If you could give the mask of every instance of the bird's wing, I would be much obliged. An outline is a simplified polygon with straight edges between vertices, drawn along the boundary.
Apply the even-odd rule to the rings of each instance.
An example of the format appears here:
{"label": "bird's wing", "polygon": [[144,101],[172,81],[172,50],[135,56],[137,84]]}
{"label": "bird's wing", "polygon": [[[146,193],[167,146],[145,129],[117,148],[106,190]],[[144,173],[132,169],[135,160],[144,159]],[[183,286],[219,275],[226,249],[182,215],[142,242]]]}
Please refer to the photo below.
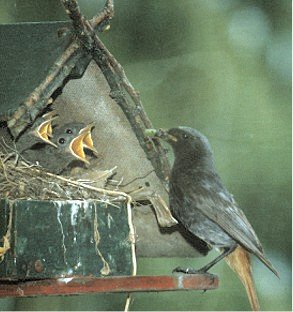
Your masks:
{"label": "bird's wing", "polygon": [[[179,223],[177,226],[181,229],[182,229],[181,234],[195,247],[197,251],[203,255],[207,255],[208,253],[212,248],[204,241],[198,237],[196,236],[188,230],[188,227],[183,226]],[[178,217],[177,216],[174,211],[178,211],[177,207],[180,207],[179,211],[183,208],[184,208],[182,204],[184,199],[184,193],[181,191],[182,190],[171,183],[170,184],[169,199],[170,209],[174,218]],[[185,231],[183,229],[184,227]]]}
{"label": "bird's wing", "polygon": [[185,191],[185,204],[189,205],[198,209],[211,220],[218,225],[236,241],[246,249],[254,254],[277,276],[279,276],[277,272],[268,259],[264,256],[262,247],[252,227],[242,211],[237,205],[233,198],[224,187],[219,180],[218,185],[215,183],[211,184],[209,179],[206,181],[202,180],[201,183],[196,183],[196,192],[193,192],[191,187],[187,187]]}
{"label": "bird's wing", "polygon": [[228,193],[224,187],[221,187],[216,183],[211,184],[210,181],[203,181],[200,183],[196,183],[196,192],[190,191],[193,188],[186,187],[185,194],[187,195],[185,198],[186,204],[199,210],[211,220],[221,227],[226,232],[236,241],[252,252],[257,254],[262,251],[262,247],[252,227],[242,211],[237,205],[232,196]]}

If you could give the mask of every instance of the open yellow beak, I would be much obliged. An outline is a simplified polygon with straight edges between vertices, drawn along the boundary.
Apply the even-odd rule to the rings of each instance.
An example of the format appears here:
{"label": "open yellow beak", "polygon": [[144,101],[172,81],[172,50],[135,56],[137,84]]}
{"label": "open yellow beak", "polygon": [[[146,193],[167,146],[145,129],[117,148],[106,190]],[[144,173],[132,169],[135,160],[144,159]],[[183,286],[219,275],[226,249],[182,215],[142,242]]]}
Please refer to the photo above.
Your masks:
{"label": "open yellow beak", "polygon": [[83,141],[85,136],[86,136],[86,133],[81,133],[70,142],[69,148],[71,153],[78,159],[88,164],[89,164],[89,162],[86,158],[83,147],[84,147]]}
{"label": "open yellow beak", "polygon": [[35,134],[42,140],[46,143],[53,145],[55,147],[57,147],[57,145],[52,142],[49,138],[52,137],[52,120],[54,119],[48,119],[50,120],[46,120],[39,125],[35,131]]}
{"label": "open yellow beak", "polygon": [[96,155],[98,154],[97,150],[95,149],[94,144],[92,138],[91,131],[93,127],[92,123],[79,131],[80,136],[81,135],[84,134],[83,140],[83,144],[84,148],[86,148],[90,150]]}
{"label": "open yellow beak", "polygon": [[48,123],[47,130],[47,136],[49,137],[53,137],[52,130],[52,121],[59,117],[59,116],[54,110],[52,111],[47,113],[41,116],[45,119],[45,123],[47,121],[51,121]]}

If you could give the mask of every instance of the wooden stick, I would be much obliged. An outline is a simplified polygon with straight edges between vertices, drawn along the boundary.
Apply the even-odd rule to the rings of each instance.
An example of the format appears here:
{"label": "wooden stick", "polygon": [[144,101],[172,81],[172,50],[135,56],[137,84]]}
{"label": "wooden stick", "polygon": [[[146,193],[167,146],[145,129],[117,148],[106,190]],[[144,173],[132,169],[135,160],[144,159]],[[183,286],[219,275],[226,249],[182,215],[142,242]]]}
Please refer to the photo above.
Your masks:
{"label": "wooden stick", "polygon": [[123,292],[148,292],[167,291],[190,290],[205,290],[216,289],[218,286],[218,280],[217,276],[209,274],[201,274],[181,275],[165,276],[121,276],[100,278],[74,277],[47,280],[13,283],[0,283],[0,297],[21,297],[47,295],[66,295],[88,293]]}
{"label": "wooden stick", "polygon": [[43,81],[28,97],[19,107],[16,111],[9,116],[7,116],[7,124],[13,136],[16,137],[28,126],[47,105],[50,98],[54,91],[63,84],[64,79],[67,77],[75,66],[78,59],[84,54],[81,48],[77,42],[72,42],[68,48],[64,52],[61,57],[57,60],[49,71],[48,75]]}
{"label": "wooden stick", "polygon": [[103,10],[97,15],[93,17],[90,21],[91,25],[94,29],[105,20],[107,19],[109,20],[113,18],[114,14],[114,5],[113,0],[107,0]]}

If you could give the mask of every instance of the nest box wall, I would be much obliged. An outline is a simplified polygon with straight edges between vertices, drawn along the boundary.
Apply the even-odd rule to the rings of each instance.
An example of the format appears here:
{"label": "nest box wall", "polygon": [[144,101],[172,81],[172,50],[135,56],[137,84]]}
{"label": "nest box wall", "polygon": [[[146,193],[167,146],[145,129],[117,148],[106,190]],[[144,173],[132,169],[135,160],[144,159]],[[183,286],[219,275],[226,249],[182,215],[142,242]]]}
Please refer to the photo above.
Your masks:
{"label": "nest box wall", "polygon": [[61,278],[81,276],[95,276],[132,275],[132,260],[131,245],[129,238],[128,215],[124,203],[119,207],[97,201],[62,201],[16,200],[12,201],[6,200],[0,200],[0,236],[9,236],[10,247],[2,257],[0,267],[0,280],[55,278]]}

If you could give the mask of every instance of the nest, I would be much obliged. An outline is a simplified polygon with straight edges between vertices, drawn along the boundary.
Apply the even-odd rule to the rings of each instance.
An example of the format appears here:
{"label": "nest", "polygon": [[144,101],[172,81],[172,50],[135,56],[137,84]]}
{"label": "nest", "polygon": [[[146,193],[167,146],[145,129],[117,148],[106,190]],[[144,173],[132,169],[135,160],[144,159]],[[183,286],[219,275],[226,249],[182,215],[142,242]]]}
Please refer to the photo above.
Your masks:
{"label": "nest", "polygon": [[110,176],[112,176],[116,168],[101,172],[95,181],[87,180],[74,180],[68,177],[60,175],[56,175],[46,171],[40,167],[34,164],[30,164],[21,158],[15,153],[8,154],[6,153],[0,152],[0,198],[17,199],[53,200],[81,200],[94,199],[106,202],[112,202],[124,200],[127,195],[122,192],[110,190],[98,187],[96,186],[105,185]]}
{"label": "nest", "polygon": [[[6,198],[11,200],[18,199],[53,200],[87,200],[87,199],[99,201],[115,206],[115,203],[125,201],[128,216],[129,234],[129,240],[131,244],[131,250],[133,266],[133,270],[132,274],[135,275],[137,270],[135,249],[135,230],[133,225],[131,208],[132,198],[127,194],[123,192],[115,190],[104,189],[96,186],[101,184],[101,182],[106,182],[113,173],[116,168],[102,172],[95,181],[85,180],[76,180],[63,176],[53,174],[44,170],[38,166],[30,164],[20,158],[16,152],[8,154],[0,151],[0,198]],[[0,246],[0,263],[5,254],[10,248],[10,243],[12,214],[10,214],[11,218],[6,233],[2,238],[3,246]],[[120,208],[118,204],[116,208]]]}

